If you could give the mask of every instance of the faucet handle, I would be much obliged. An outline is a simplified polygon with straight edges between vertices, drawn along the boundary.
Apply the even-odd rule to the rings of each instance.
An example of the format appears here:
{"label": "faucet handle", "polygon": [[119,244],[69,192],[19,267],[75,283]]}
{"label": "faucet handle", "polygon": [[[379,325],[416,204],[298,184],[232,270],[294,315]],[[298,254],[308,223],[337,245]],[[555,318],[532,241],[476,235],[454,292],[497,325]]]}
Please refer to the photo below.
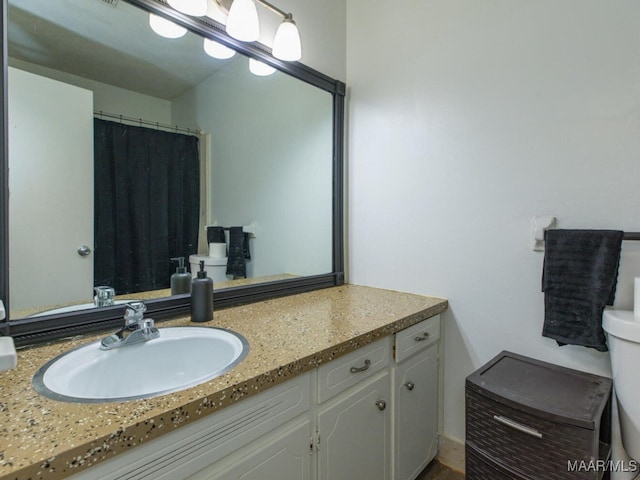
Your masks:
{"label": "faucet handle", "polygon": [[146,310],[146,305],[142,302],[132,302],[126,304],[126,308],[124,318],[128,326],[129,325],[136,323],[138,323],[143,320],[144,314]]}
{"label": "faucet handle", "polygon": [[101,307],[114,305],[115,290],[113,287],[105,286],[96,286],[94,288],[95,294],[94,299],[94,303],[96,307]]}

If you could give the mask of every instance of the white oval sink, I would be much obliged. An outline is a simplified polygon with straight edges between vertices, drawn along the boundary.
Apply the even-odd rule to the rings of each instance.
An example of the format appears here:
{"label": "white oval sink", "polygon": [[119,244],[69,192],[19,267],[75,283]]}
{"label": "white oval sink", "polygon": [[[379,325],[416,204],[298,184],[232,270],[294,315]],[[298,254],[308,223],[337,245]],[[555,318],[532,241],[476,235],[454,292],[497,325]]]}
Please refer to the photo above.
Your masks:
{"label": "white oval sink", "polygon": [[248,343],[244,337],[232,331],[207,327],[175,327],[159,329],[160,337],[145,342],[108,350],[100,350],[100,340],[62,354],[42,366],[35,375],[32,382],[36,391],[52,399],[79,403],[124,401],[151,397],[181,390],[208,381],[230,370],[246,356],[249,350]]}

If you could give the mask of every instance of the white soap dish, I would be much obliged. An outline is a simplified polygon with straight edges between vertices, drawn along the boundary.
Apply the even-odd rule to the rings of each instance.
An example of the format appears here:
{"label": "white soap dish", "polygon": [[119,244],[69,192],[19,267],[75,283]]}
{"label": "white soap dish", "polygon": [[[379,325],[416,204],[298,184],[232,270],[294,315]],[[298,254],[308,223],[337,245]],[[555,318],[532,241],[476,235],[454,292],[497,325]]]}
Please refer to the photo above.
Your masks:
{"label": "white soap dish", "polygon": [[12,337],[2,336],[4,337],[0,337],[0,371],[10,370],[17,366],[17,355],[14,342]]}

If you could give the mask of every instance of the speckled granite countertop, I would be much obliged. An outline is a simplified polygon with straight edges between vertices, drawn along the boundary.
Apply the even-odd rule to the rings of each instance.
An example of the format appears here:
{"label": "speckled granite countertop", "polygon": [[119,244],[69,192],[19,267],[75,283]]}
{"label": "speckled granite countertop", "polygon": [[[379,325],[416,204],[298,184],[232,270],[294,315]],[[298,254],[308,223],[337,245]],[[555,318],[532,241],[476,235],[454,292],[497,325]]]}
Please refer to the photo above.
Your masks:
{"label": "speckled granite countertop", "polygon": [[250,345],[250,353],[238,366],[218,378],[183,391],[149,399],[117,403],[81,404],[57,402],[39,395],[31,388],[31,379],[38,368],[47,361],[63,352],[99,338],[104,335],[91,336],[18,351],[18,368],[0,374],[0,480],[17,479],[60,479],[134,446],[147,441],[290,378],[378,339],[442,312],[448,308],[447,300],[351,285],[337,287],[216,311],[212,322],[193,325],[187,316],[159,323],[159,327],[186,325],[214,326],[231,329],[245,336]]}

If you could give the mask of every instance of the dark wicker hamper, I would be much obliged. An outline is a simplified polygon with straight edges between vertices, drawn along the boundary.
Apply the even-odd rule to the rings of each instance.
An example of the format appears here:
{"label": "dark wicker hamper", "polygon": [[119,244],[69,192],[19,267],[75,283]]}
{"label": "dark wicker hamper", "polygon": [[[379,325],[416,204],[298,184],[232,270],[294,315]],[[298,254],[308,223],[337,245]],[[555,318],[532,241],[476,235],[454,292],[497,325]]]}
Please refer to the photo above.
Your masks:
{"label": "dark wicker hamper", "polygon": [[466,378],[466,478],[470,480],[529,479],[547,480],[608,478],[607,463],[610,453],[610,403],[612,384],[611,379],[558,366],[509,352],[504,351]]}

